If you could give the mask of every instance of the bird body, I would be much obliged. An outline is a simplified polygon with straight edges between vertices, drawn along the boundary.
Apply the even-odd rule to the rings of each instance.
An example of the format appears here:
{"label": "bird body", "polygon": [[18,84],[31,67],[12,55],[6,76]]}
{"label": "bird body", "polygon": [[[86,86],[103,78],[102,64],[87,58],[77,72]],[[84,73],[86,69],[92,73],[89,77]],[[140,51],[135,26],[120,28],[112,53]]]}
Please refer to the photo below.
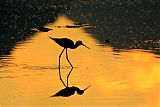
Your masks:
{"label": "bird body", "polygon": [[50,38],[53,40],[62,47],[67,48],[71,48],[71,50],[74,46],[74,42],[71,40],[67,38]]}
{"label": "bird body", "polygon": [[83,41],[76,41],[75,45],[74,42],[71,40],[67,38],[56,38],[48,37],[51,39],[61,46],[62,47],[67,48],[74,49],[81,45],[86,46],[84,47],[90,48],[88,47],[81,42]]}

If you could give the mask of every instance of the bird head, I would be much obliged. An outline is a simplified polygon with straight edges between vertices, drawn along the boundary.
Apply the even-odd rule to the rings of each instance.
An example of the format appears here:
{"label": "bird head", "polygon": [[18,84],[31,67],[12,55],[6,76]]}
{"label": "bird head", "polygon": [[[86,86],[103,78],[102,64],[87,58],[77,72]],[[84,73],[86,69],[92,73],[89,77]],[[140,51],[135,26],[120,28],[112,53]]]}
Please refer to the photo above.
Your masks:
{"label": "bird head", "polygon": [[76,42],[76,44],[85,46],[86,48],[90,49],[88,46],[84,45],[82,41],[81,42],[80,40]]}
{"label": "bird head", "polygon": [[77,94],[82,95],[86,89],[87,89],[92,85],[89,86],[83,90],[80,90],[79,88],[75,91],[77,91]]}

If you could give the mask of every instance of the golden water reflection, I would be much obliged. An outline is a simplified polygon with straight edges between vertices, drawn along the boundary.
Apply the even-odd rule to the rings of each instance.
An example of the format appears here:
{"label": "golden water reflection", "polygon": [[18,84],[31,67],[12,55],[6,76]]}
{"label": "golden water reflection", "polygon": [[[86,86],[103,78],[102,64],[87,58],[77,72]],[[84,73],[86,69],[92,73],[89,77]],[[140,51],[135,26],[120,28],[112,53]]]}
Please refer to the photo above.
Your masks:
{"label": "golden water reflection", "polygon": [[[142,50],[133,50],[125,52],[120,52],[118,55],[114,53],[112,47],[106,46],[100,46],[97,40],[95,39],[82,28],[56,28],[55,26],[73,25],[74,22],[64,16],[60,16],[55,23],[47,25],[46,26],[54,29],[53,31],[46,33],[41,32],[37,33],[29,40],[25,43],[17,45],[11,54],[12,59],[8,61],[1,60],[0,64],[4,66],[0,68],[0,106],[4,107],[9,106],[44,106],[48,107],[59,106],[93,106],[97,107],[101,106],[108,107],[159,107],[159,83],[160,61],[154,54],[146,52]],[[69,58],[71,62],[75,67],[72,72],[70,77],[69,84],[71,86],[76,86],[82,89],[90,85],[92,86],[81,96],[76,95],[66,98],[50,98],[50,96],[57,92],[61,89],[64,88],[62,84],[59,79],[58,72],[58,57],[63,48],[62,48],[54,42],[49,39],[48,36],[60,38],[65,37],[72,39],[73,41],[82,40],[85,44],[91,48],[90,50],[82,46],[81,46],[74,50],[69,50]],[[65,58],[65,54],[64,54],[61,61],[62,63],[62,76],[64,81],[66,81],[66,76],[71,68]]]}

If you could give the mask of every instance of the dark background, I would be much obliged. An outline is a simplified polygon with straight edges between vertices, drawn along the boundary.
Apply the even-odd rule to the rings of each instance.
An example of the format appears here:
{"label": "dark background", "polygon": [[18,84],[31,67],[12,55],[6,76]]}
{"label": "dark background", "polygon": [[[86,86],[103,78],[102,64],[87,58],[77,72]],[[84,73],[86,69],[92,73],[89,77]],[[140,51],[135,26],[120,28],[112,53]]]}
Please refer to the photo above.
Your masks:
{"label": "dark background", "polygon": [[31,37],[34,32],[31,28],[40,27],[48,23],[54,22],[56,18],[59,14],[64,14],[73,20],[78,23],[86,23],[92,25],[93,27],[86,29],[88,33],[92,34],[95,38],[99,40],[100,43],[105,43],[105,39],[110,39],[109,45],[113,47],[116,52],[121,51],[121,49],[138,49],[149,50],[156,54],[160,54],[160,11],[160,2],[157,0],[31,0],[33,1],[25,0],[0,0],[0,15],[1,13],[0,22],[0,55],[8,55],[17,43],[22,42]]}

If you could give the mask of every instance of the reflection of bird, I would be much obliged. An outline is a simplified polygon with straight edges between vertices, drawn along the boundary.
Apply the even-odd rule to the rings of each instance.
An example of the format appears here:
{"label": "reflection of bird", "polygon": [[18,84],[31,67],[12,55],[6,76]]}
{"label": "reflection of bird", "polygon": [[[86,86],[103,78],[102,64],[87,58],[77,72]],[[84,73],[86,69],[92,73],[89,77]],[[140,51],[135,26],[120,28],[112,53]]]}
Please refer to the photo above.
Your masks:
{"label": "reflection of bird", "polygon": [[47,32],[53,29],[49,28],[43,27],[40,27],[36,29],[39,31],[46,32]]}
{"label": "reflection of bird", "polygon": [[91,86],[89,86],[83,90],[82,90],[77,87],[73,86],[71,87],[67,87],[61,90],[57,93],[56,94],[51,96],[52,97],[56,97],[60,96],[64,97],[68,97],[72,95],[74,95],[74,94],[76,90],[77,94],[82,95],[86,89],[87,89]]}
{"label": "reflection of bird", "polygon": [[66,49],[66,58],[70,65],[71,65],[71,66],[73,70],[73,67],[71,63],[68,58],[67,49],[68,48],[75,49],[79,46],[82,45],[88,48],[89,50],[90,48],[83,44],[82,41],[76,41],[75,45],[74,42],[71,40],[67,38],[56,38],[48,37],[51,39],[61,46],[61,47],[65,47],[64,48],[60,54],[59,57],[59,73],[60,79],[65,87],[68,87],[68,79],[70,74],[72,70],[70,71],[67,77],[67,86],[66,86],[61,77],[60,70],[60,60],[61,56],[65,49]]}

